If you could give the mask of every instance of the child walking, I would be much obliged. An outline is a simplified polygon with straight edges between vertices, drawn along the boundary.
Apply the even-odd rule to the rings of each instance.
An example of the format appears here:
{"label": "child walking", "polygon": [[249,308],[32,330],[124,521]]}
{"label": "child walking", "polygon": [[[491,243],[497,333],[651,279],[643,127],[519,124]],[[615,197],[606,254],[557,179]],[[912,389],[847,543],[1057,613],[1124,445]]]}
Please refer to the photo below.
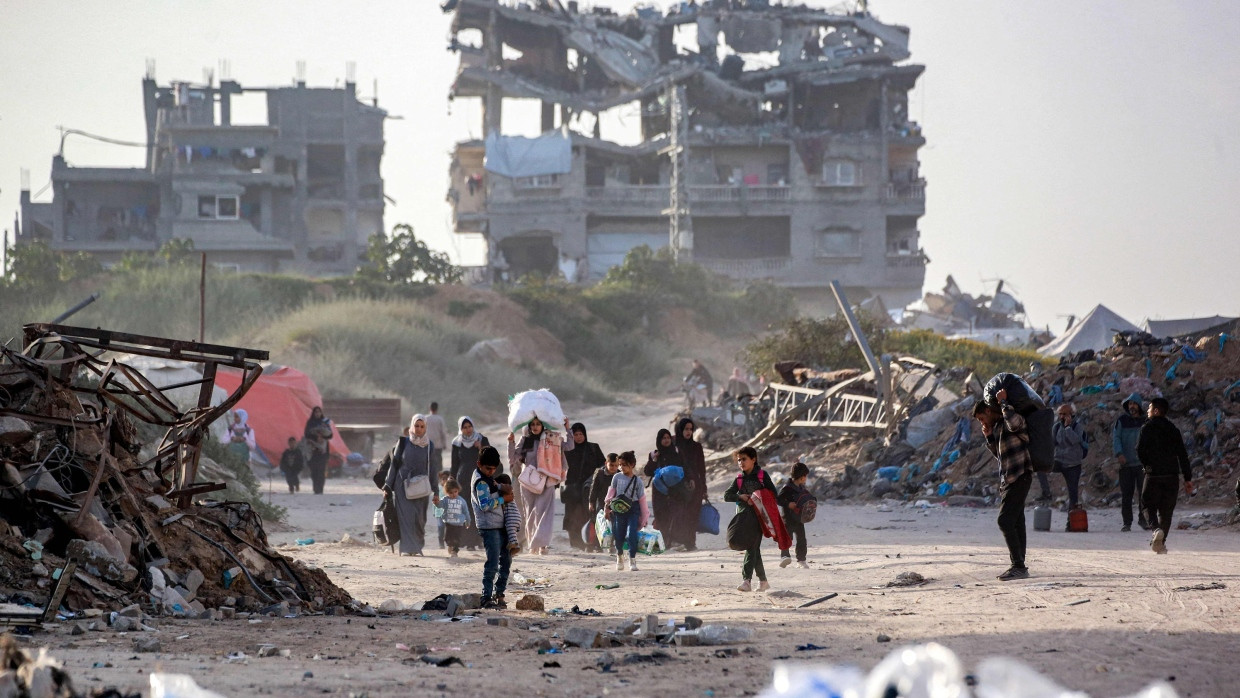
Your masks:
{"label": "child walking", "polygon": [[[795,538],[796,558],[799,568],[807,568],[807,545],[805,527],[801,519],[801,513],[798,500],[805,491],[809,470],[806,464],[798,462],[793,465],[789,479],[780,490],[777,499],[782,508],[784,524],[790,536]],[[789,549],[785,548],[781,552],[780,568],[787,567],[792,561]]]}
{"label": "child walking", "polygon": [[[521,549],[520,543],[521,515],[517,503],[507,500],[504,506],[504,524],[506,533],[507,547],[510,555],[517,555]],[[509,474],[496,475],[496,482],[500,483],[502,494],[516,496]]]}
{"label": "child walking", "polygon": [[448,479],[444,487],[447,496],[439,502],[443,512],[441,522],[445,529],[445,540],[450,558],[456,558],[465,539],[469,522],[469,515],[467,509],[468,503],[460,496],[461,486],[455,479]]}
{"label": "child walking", "polygon": [[471,497],[476,521],[486,552],[486,560],[483,571],[482,608],[506,608],[504,597],[511,565],[511,556],[506,542],[505,519],[505,507],[511,504],[513,496],[510,486],[506,493],[501,491],[501,484],[496,481],[495,474],[500,464],[499,452],[488,445],[481,450],[471,486]]}
{"label": "child walking", "polygon": [[620,472],[614,475],[605,499],[605,507],[612,512],[612,522],[614,542],[617,556],[617,570],[624,570],[624,546],[627,541],[628,547],[628,570],[637,571],[636,558],[639,541],[639,531],[646,523],[648,511],[647,500],[643,483],[635,473],[636,457],[633,451],[627,451],[619,455]]}
{"label": "child walking", "polygon": [[[446,526],[442,514],[437,513],[438,522],[437,527],[439,548],[444,550],[445,546]],[[447,470],[441,470],[438,474],[438,485],[437,492],[442,496],[446,494],[446,486],[452,475]],[[437,503],[436,507],[441,509],[441,505]]]}
{"label": "child walking", "polygon": [[[744,447],[735,452],[735,458],[741,473],[724,494],[724,501],[736,503],[739,511],[747,507],[755,509],[763,504],[755,494],[765,489],[773,501],[777,494],[769,476],[757,464],[757,451],[751,447]],[[769,588],[761,556],[760,547],[762,538],[759,536],[753,546],[745,551],[742,573],[743,582],[737,587],[738,591],[747,592],[752,590],[751,579],[756,572],[760,583],[758,591],[765,591]]]}
{"label": "child walking", "polygon": [[[598,512],[607,510],[605,502],[608,490],[614,477],[619,471],[619,456],[615,453],[608,453],[606,459],[606,466],[595,471],[592,480],[589,495],[590,525],[595,528]],[[596,530],[594,537],[595,541],[589,552],[604,552],[598,540],[599,535]]]}
{"label": "child walking", "polygon": [[304,455],[298,446],[296,437],[288,437],[288,447],[282,454],[279,467],[285,477],[290,493],[298,492],[300,482],[299,475],[305,465]]}

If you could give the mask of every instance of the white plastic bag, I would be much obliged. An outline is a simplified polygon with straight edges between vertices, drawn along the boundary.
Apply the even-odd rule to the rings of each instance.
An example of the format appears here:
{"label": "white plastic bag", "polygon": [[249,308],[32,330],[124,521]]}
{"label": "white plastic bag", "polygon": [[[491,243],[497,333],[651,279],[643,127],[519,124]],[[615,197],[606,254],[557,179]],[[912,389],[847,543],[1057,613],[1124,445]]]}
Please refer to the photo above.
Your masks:
{"label": "white plastic bag", "polygon": [[610,550],[613,543],[613,533],[610,520],[606,510],[600,510],[597,514],[595,519],[596,535],[599,542],[599,546],[606,550]]}
{"label": "white plastic bag", "polygon": [[515,433],[520,431],[523,427],[536,417],[542,422],[545,428],[551,431],[562,431],[565,416],[558,399],[552,392],[546,389],[540,389],[519,393],[511,398],[509,404],[508,425],[510,430]]}
{"label": "white plastic bag", "polygon": [[660,531],[649,526],[639,530],[639,535],[638,552],[648,555],[652,555],[660,553],[666,549],[663,537]]}
{"label": "white plastic bag", "polygon": [[192,677],[183,674],[155,673],[150,674],[151,698],[224,698],[222,695],[199,687]]}
{"label": "white plastic bag", "polygon": [[[963,668],[953,651],[937,643],[928,643],[898,649],[890,654],[871,671],[867,679],[864,698],[880,698],[890,694],[890,688],[895,686],[897,695],[903,698],[967,698],[971,695],[965,682]],[[1015,698],[1018,694],[1005,694],[1009,698]]]}
{"label": "white plastic bag", "polygon": [[1088,698],[1088,694],[1065,689],[1049,678],[1040,674],[1034,669],[1016,660],[1004,657],[992,657],[982,661],[977,672],[978,684],[976,691],[977,698]]}
{"label": "white plastic bag", "polygon": [[865,682],[865,676],[859,669],[850,666],[834,667],[822,667],[800,664],[777,663],[773,672],[772,685],[758,697],[761,698],[860,698]]}

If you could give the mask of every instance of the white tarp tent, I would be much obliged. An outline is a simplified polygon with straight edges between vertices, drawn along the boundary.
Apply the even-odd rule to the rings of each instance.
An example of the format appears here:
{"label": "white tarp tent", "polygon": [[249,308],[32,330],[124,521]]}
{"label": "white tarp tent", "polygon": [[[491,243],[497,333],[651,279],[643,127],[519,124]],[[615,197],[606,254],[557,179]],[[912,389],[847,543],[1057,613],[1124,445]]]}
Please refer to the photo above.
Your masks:
{"label": "white tarp tent", "polygon": [[516,136],[503,136],[493,132],[485,138],[484,166],[487,171],[499,175],[516,178],[570,173],[572,166],[571,138],[561,130],[547,132],[535,138]]}
{"label": "white tarp tent", "polygon": [[1237,318],[1217,316],[1202,318],[1193,318],[1166,320],[1158,320],[1146,319],[1143,324],[1143,329],[1156,337],[1177,337],[1183,335],[1192,334],[1233,321]]}
{"label": "white tarp tent", "polygon": [[1056,357],[1089,349],[1097,351],[1112,346],[1115,332],[1124,331],[1141,331],[1138,327],[1104,306],[1099,304],[1071,328],[1051,342],[1038,349],[1039,353],[1051,357]]}

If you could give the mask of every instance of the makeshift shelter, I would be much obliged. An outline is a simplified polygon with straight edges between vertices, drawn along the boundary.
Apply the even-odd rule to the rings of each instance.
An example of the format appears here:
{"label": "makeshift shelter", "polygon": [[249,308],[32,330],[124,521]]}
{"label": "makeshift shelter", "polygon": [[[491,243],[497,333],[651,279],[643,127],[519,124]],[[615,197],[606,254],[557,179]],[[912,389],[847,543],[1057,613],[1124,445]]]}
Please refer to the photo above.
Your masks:
{"label": "makeshift shelter", "polygon": [[[292,367],[269,367],[235,406],[248,411],[248,423],[254,430],[258,447],[273,464],[278,464],[290,436],[301,440],[306,422],[313,407],[322,405],[322,398],[314,382],[308,375]],[[342,465],[349,451],[338,431],[334,429],[330,445],[329,468],[336,468]],[[216,377],[216,384],[226,390],[233,390],[241,380],[241,373],[221,368]]]}
{"label": "makeshift shelter", "polygon": [[1050,357],[1057,357],[1089,349],[1097,351],[1112,346],[1114,334],[1121,331],[1141,332],[1138,327],[1104,306],[1099,304],[1083,318],[1063,334],[1049,343],[1039,348],[1038,352]]}
{"label": "makeshift shelter", "polygon": [[1216,315],[1212,317],[1165,320],[1156,320],[1146,319],[1142,325],[1143,329],[1156,337],[1176,337],[1193,334],[1234,321],[1237,318],[1230,318]]}

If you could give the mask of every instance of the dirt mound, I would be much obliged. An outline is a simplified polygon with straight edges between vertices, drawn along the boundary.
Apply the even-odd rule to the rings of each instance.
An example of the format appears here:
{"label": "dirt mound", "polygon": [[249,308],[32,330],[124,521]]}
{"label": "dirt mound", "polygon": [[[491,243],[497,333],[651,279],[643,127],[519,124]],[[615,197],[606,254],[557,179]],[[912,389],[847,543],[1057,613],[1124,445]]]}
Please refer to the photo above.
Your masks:
{"label": "dirt mound", "polygon": [[419,302],[422,306],[446,317],[450,317],[466,329],[493,338],[506,338],[513,343],[524,360],[542,363],[561,364],[565,362],[563,342],[545,329],[529,322],[527,310],[513,301],[494,291],[460,285],[439,285],[434,294]]}

